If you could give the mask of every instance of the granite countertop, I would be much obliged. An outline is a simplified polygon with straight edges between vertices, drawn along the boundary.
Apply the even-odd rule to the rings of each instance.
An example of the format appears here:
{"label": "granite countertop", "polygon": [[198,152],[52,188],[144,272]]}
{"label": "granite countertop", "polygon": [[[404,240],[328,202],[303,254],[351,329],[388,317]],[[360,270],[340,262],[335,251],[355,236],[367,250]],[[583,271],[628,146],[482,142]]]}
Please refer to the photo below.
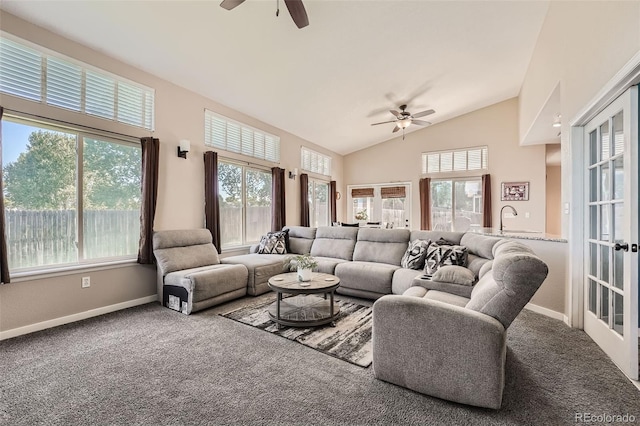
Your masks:
{"label": "granite countertop", "polygon": [[504,229],[502,232],[494,228],[471,228],[466,232],[471,232],[489,236],[494,236],[498,237],[519,239],[534,240],[556,242],[566,243],[567,240],[557,235],[534,231],[524,230],[512,230]]}

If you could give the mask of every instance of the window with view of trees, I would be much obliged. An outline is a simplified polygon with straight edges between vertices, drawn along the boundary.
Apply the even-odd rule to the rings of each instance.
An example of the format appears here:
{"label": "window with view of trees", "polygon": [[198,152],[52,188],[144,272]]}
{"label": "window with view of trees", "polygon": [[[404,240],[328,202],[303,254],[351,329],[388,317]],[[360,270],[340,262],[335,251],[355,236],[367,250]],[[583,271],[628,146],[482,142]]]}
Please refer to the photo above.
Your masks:
{"label": "window with view of trees", "polygon": [[328,226],[329,224],[329,183],[325,182],[309,179],[308,186],[309,207],[310,227]]}
{"label": "window with view of trees", "polygon": [[51,266],[117,258],[134,257],[138,251],[141,165],[141,149],[137,143],[104,138],[98,135],[11,118],[5,118],[2,127],[2,141],[6,231],[10,270],[39,269]]}
{"label": "window with view of trees", "polygon": [[473,226],[482,226],[482,216],[483,212],[482,203],[482,183],[481,178],[466,178],[462,179],[431,180],[431,222],[433,230],[446,231],[453,231],[464,232]]}
{"label": "window with view of trees", "polygon": [[218,166],[220,209],[221,243],[223,249],[238,246],[246,245],[258,242],[261,236],[271,229],[272,207],[272,177],[270,171],[255,168],[230,162],[219,161]]}

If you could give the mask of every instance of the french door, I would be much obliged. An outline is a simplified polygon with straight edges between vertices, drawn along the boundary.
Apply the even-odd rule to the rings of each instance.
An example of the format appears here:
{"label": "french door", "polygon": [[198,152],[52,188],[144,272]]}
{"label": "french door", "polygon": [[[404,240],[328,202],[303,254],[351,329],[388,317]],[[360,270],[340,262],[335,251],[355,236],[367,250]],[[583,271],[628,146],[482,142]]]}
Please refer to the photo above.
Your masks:
{"label": "french door", "polygon": [[614,101],[584,127],[586,148],[585,183],[586,192],[585,227],[586,242],[585,253],[584,329],[621,370],[634,380],[638,379],[638,186],[638,89],[635,85]]}

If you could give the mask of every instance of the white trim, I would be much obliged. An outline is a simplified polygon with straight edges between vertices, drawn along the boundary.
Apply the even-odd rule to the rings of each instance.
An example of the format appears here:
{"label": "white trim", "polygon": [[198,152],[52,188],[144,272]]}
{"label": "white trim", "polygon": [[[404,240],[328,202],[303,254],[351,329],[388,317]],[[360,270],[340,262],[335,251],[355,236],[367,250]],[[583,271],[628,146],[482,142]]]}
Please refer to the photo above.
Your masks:
{"label": "white trim", "polygon": [[128,267],[138,266],[137,259],[132,259],[120,260],[108,262],[81,264],[77,264],[55,268],[40,269],[36,270],[17,272],[11,273],[11,283],[17,283],[25,281],[29,281],[52,278],[62,276],[67,276],[73,274],[80,274],[88,272],[99,271],[113,269],[118,269]]}
{"label": "white trim", "polygon": [[74,314],[37,323],[4,331],[0,331],[0,341],[11,338],[30,333],[90,318],[125,309],[132,307],[158,301],[155,293],[154,295],[119,303]]}
{"label": "white trim", "polygon": [[535,312],[557,320],[563,321],[564,323],[568,325],[568,317],[562,313],[530,303],[528,303],[524,308],[533,312]]}

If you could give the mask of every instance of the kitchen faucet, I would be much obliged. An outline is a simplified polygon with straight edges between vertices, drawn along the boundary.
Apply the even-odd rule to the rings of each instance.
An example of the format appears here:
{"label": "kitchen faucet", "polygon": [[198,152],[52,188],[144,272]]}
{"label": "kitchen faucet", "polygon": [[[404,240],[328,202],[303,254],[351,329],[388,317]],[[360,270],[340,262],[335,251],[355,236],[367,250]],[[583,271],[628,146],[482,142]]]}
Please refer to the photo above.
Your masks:
{"label": "kitchen faucet", "polygon": [[512,211],[514,216],[517,216],[518,213],[517,212],[513,206],[509,205],[505,205],[501,208],[500,213],[500,224],[499,231],[502,232],[503,230],[503,212],[504,208],[509,207]]}

